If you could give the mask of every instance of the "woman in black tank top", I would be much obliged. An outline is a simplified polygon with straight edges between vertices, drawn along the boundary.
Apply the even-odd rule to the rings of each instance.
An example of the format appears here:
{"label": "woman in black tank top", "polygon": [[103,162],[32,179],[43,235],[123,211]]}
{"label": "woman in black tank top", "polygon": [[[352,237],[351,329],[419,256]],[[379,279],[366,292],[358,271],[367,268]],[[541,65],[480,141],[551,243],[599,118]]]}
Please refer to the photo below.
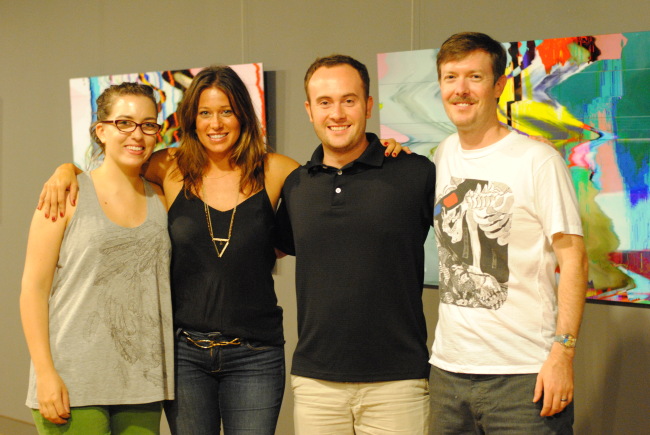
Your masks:
{"label": "woman in black tank top", "polygon": [[164,409],[173,434],[218,434],[222,424],[227,434],[247,430],[257,434],[274,434],[285,385],[285,366],[282,324],[282,309],[277,304],[272,275],[276,257],[273,244],[275,212],[285,177],[299,165],[288,157],[267,153],[259,123],[246,87],[230,67],[212,66],[198,73],[185,93],[177,111],[182,136],[179,149],[162,150],[152,158],[146,176],[162,184],[169,206],[169,231],[172,242],[171,276],[175,334],[176,399],[167,403]]}

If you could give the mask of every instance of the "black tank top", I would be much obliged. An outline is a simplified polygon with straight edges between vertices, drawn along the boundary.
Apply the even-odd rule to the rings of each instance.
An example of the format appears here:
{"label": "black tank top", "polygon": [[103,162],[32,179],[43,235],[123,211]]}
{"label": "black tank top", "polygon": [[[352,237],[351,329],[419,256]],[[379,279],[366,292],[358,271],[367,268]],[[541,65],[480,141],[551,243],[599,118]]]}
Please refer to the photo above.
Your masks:
{"label": "black tank top", "polygon": [[[237,206],[230,242],[222,257],[218,257],[209,234],[203,202],[194,196],[187,200],[183,191],[179,193],[168,213],[169,231],[172,244],[171,284],[175,327],[185,328],[201,332],[220,332],[224,335],[258,341],[271,345],[280,345],[284,343],[282,327],[282,308],[277,305],[272,273],[276,258],[273,245],[275,226],[274,212],[266,191],[261,190]],[[227,238],[232,210],[223,212],[210,208],[214,237]]]}

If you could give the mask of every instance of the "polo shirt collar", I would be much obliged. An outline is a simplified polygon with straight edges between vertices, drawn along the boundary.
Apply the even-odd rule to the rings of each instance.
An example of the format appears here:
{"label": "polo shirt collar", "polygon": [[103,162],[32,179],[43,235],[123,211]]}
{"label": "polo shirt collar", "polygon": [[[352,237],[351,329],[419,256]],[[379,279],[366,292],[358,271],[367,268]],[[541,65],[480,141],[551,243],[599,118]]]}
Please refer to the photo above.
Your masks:
{"label": "polo shirt collar", "polygon": [[[344,170],[358,164],[373,167],[382,167],[384,160],[384,148],[375,134],[366,132],[366,137],[369,143],[369,145],[359,158],[349,163],[340,169]],[[305,165],[308,171],[319,170],[325,168],[323,161],[324,154],[322,144],[317,147],[309,161]]]}

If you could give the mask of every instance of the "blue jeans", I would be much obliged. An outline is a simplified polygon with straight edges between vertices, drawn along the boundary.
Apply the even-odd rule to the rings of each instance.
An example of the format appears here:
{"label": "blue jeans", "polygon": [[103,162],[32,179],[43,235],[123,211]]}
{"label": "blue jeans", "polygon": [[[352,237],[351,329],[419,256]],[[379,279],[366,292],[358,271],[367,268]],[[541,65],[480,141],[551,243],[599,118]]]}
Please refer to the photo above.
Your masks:
{"label": "blue jeans", "polygon": [[572,402],[561,412],[550,417],[540,417],[543,398],[536,403],[532,403],[537,374],[505,375],[481,375],[452,373],[433,366],[431,371],[430,386],[430,393],[432,401],[432,434],[506,434],[513,435],[572,434],[573,414],[574,407]]}
{"label": "blue jeans", "polygon": [[222,422],[226,435],[250,434],[261,435],[274,435],[285,386],[285,360],[283,347],[262,345],[261,343],[242,340],[240,344],[234,344],[202,348],[191,342],[191,340],[200,345],[207,343],[198,340],[229,342],[234,338],[223,336],[219,333],[202,333],[180,329],[176,335],[175,362],[175,400],[165,403],[165,413],[173,435],[210,435],[219,434]]}

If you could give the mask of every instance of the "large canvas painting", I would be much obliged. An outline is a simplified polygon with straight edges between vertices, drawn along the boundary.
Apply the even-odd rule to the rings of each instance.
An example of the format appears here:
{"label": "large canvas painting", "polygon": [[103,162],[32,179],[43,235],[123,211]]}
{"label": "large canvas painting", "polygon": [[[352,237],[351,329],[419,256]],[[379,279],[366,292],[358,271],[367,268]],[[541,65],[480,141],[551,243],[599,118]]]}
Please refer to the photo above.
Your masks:
{"label": "large canvas painting", "polygon": [[[158,121],[164,126],[159,134],[156,150],[167,147],[178,145],[179,138],[177,121],[175,115],[176,108],[192,79],[202,68],[192,68],[181,70],[170,70],[151,72],[100,76],[70,79],[70,83],[73,141],[73,159],[75,164],[84,169],[90,168],[98,162],[91,159],[98,147],[91,142],[89,131],[90,124],[96,120],[96,98],[109,86],[127,81],[144,83],[152,86],[158,93],[160,111]],[[266,129],[265,103],[263,73],[263,67],[261,63],[253,63],[230,66],[238,74],[247,87],[263,129]]]}
{"label": "large canvas painting", "polygon": [[[572,175],[579,200],[590,266],[588,300],[650,307],[650,201],[649,197],[650,115],[650,32],[629,33],[511,42],[503,43],[508,53],[507,85],[499,104],[500,121],[522,134],[542,136],[550,140],[564,157]],[[437,49],[378,54],[381,135],[406,143],[416,152],[430,156],[440,141],[456,130],[444,113],[438,85],[435,60]],[[437,284],[436,252],[432,234],[427,249],[427,284]]]}

